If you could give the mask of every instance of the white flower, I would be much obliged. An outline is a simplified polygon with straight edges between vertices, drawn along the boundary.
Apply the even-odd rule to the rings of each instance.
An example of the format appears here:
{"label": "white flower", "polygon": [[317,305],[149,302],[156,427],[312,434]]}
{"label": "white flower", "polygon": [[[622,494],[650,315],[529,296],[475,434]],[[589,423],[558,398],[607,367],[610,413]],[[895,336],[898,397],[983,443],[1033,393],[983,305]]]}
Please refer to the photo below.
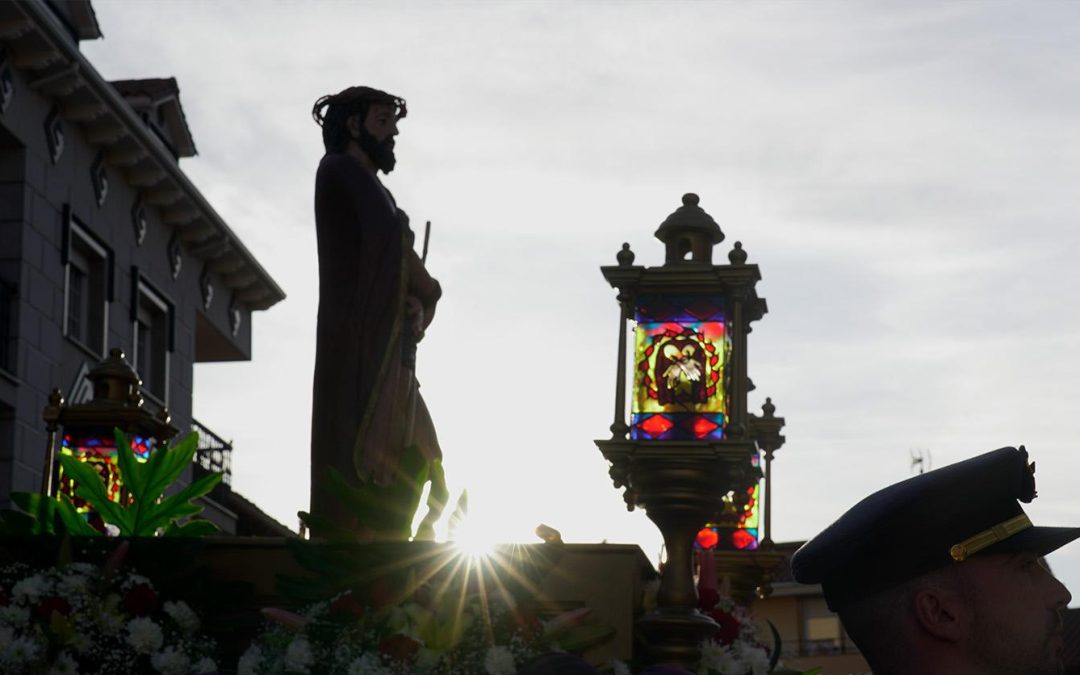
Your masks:
{"label": "white flower", "polygon": [[176,602],[165,602],[163,606],[164,612],[174,620],[184,634],[190,635],[196,632],[199,628],[199,619],[193,610],[183,601]]}
{"label": "white flower", "polygon": [[305,637],[298,636],[288,645],[285,655],[285,670],[306,673],[308,672],[314,660],[310,643]]}
{"label": "white flower", "polygon": [[215,673],[218,669],[216,664],[210,657],[204,657],[196,662],[192,668],[192,672],[198,675],[201,675],[207,673]]}
{"label": "white flower", "polygon": [[13,605],[9,605],[4,607],[0,607],[0,625],[15,626],[23,626],[29,621],[29,609]]}
{"label": "white flower", "polygon": [[496,645],[488,649],[484,659],[484,666],[485,670],[488,675],[515,675],[516,671],[516,666],[513,655],[507,647]]}
{"label": "white flower", "polygon": [[741,663],[732,650],[713,640],[706,640],[701,645],[701,658],[699,675],[706,675],[711,671],[727,674],[740,674],[745,673],[747,666]]}
{"label": "white flower", "polygon": [[40,648],[38,644],[28,637],[19,637],[7,643],[4,647],[0,648],[0,664],[7,666],[19,666],[14,670],[22,670],[22,667],[29,665],[37,658]]}
{"label": "white flower", "polygon": [[61,652],[57,657],[48,671],[48,675],[78,675],[77,663],[69,653],[65,652]]}
{"label": "white flower", "polygon": [[749,669],[753,675],[764,675],[768,673],[769,665],[769,657],[767,652],[762,648],[743,642],[737,642],[734,646],[734,651],[739,660],[744,664],[744,668]]}
{"label": "white flower", "polygon": [[145,617],[141,617],[130,620],[127,625],[128,634],[127,643],[138,653],[149,654],[161,648],[164,641],[163,633],[160,627],[150,619]]}
{"label": "white flower", "polygon": [[258,669],[263,659],[263,655],[261,650],[258,646],[253,644],[243,653],[238,662],[237,671],[238,675],[257,675]]}
{"label": "white flower", "polygon": [[97,567],[92,564],[83,562],[75,562],[67,565],[65,570],[89,576],[95,576],[98,572]]}
{"label": "white flower", "polygon": [[141,585],[144,585],[153,591],[154,587],[149,578],[135,573],[131,573],[126,576],[121,584],[121,589],[126,591]]}
{"label": "white flower", "polygon": [[185,653],[172,646],[170,646],[159,652],[155,653],[151,656],[151,663],[156,670],[163,675],[187,675],[189,671],[190,659]]}
{"label": "white flower", "polygon": [[623,662],[617,659],[612,662],[613,675],[632,675],[630,670],[628,666]]}
{"label": "white flower", "polygon": [[12,591],[13,596],[16,601],[24,603],[36,603],[43,596],[51,590],[50,585],[46,579],[39,574],[36,574],[21,580],[14,585]]}
{"label": "white flower", "polygon": [[96,615],[96,621],[103,634],[110,636],[115,636],[120,632],[124,625],[122,619],[117,615],[107,611],[102,611]]}
{"label": "white flower", "polygon": [[57,586],[58,594],[65,597],[86,593],[89,589],[89,578],[80,574],[71,574],[64,577],[58,582]]}
{"label": "white flower", "polygon": [[378,656],[370,653],[366,653],[353,661],[349,666],[347,673],[349,675],[385,675],[388,671],[382,665]]}

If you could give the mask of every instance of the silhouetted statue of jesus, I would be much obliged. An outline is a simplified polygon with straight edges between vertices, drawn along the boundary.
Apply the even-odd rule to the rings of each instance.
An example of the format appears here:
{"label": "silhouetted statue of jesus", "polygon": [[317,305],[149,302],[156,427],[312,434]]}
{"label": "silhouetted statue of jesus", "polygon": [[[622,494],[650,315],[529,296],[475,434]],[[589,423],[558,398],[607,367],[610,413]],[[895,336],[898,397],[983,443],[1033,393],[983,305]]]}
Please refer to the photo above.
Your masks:
{"label": "silhouetted statue of jesus", "polygon": [[403,449],[415,443],[429,460],[442,457],[428,410],[419,392],[413,369],[415,346],[431,321],[442,290],[413,249],[414,237],[407,217],[378,178],[378,172],[389,173],[395,166],[394,146],[400,120],[406,116],[405,100],[361,85],[318,99],[312,115],[321,126],[326,153],[317,170],[315,196],[320,288],[313,398],[311,462],[311,512],[347,527],[356,527],[354,519],[326,489],[327,468],[334,468],[351,483],[372,481],[382,485],[392,480]]}

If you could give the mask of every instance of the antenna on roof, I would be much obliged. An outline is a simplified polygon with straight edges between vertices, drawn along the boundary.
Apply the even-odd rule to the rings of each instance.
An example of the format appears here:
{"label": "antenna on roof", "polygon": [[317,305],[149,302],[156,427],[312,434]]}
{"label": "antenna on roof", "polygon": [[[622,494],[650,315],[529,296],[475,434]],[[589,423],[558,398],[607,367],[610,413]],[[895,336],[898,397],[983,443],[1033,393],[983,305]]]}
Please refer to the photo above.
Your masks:
{"label": "antenna on roof", "polygon": [[930,449],[913,449],[909,450],[911,461],[911,469],[912,473],[922,474],[928,470],[932,470],[932,458]]}

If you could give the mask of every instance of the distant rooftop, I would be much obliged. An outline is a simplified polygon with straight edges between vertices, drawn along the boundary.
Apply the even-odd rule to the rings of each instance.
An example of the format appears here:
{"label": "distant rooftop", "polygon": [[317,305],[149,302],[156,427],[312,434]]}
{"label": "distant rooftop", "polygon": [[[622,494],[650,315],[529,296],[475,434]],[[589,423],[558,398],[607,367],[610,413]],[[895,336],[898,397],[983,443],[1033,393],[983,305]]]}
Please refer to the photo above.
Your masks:
{"label": "distant rooftop", "polygon": [[118,80],[110,82],[150,127],[173,152],[176,157],[191,157],[198,153],[179,98],[179,88],[175,77],[128,80]]}

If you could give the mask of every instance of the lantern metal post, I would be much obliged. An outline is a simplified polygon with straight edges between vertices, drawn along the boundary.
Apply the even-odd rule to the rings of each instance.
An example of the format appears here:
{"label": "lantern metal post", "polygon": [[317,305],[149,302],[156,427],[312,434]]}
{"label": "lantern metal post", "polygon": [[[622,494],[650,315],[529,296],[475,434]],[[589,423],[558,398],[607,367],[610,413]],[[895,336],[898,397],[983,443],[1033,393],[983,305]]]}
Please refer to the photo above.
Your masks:
{"label": "lantern metal post", "polygon": [[[725,238],[717,223],[698,206],[698,196],[686,193],[681,207],[669,216],[655,233],[667,248],[663,267],[635,266],[627,243],[616,257],[618,265],[601,267],[604,277],[618,292],[620,320],[615,418],[611,439],[595,442],[611,466],[609,473],[616,488],[623,488],[628,510],[641,506],[662,533],[668,556],[662,574],[656,609],[639,619],[636,632],[647,650],[643,661],[697,666],[700,643],[718,629],[714,621],[696,610],[696,591],[693,575],[693,547],[697,532],[720,513],[727,493],[754,483],[761,471],[752,463],[757,447],[750,435],[746,404],[746,330],[768,310],[753,288],[761,276],[756,265],[746,264],[746,254],[737,242],[726,266],[712,264],[712,248]],[[625,412],[627,367],[626,324],[632,319],[638,322],[635,334],[652,325],[636,339],[634,408],[628,425]],[[670,304],[685,303],[689,313],[706,319],[667,319]],[[652,402],[643,407],[639,385],[647,381]],[[667,334],[666,324],[672,322],[685,333]],[[637,364],[638,348],[647,350],[646,360]],[[694,405],[679,404],[687,396],[693,396]],[[648,313],[661,306],[660,314]]]}
{"label": "lantern metal post", "polygon": [[41,493],[47,497],[55,497],[56,450],[59,422],[64,404],[63,396],[58,388],[54,388],[50,394],[48,404],[43,411],[43,418],[46,423],[47,441],[42,480]]}

